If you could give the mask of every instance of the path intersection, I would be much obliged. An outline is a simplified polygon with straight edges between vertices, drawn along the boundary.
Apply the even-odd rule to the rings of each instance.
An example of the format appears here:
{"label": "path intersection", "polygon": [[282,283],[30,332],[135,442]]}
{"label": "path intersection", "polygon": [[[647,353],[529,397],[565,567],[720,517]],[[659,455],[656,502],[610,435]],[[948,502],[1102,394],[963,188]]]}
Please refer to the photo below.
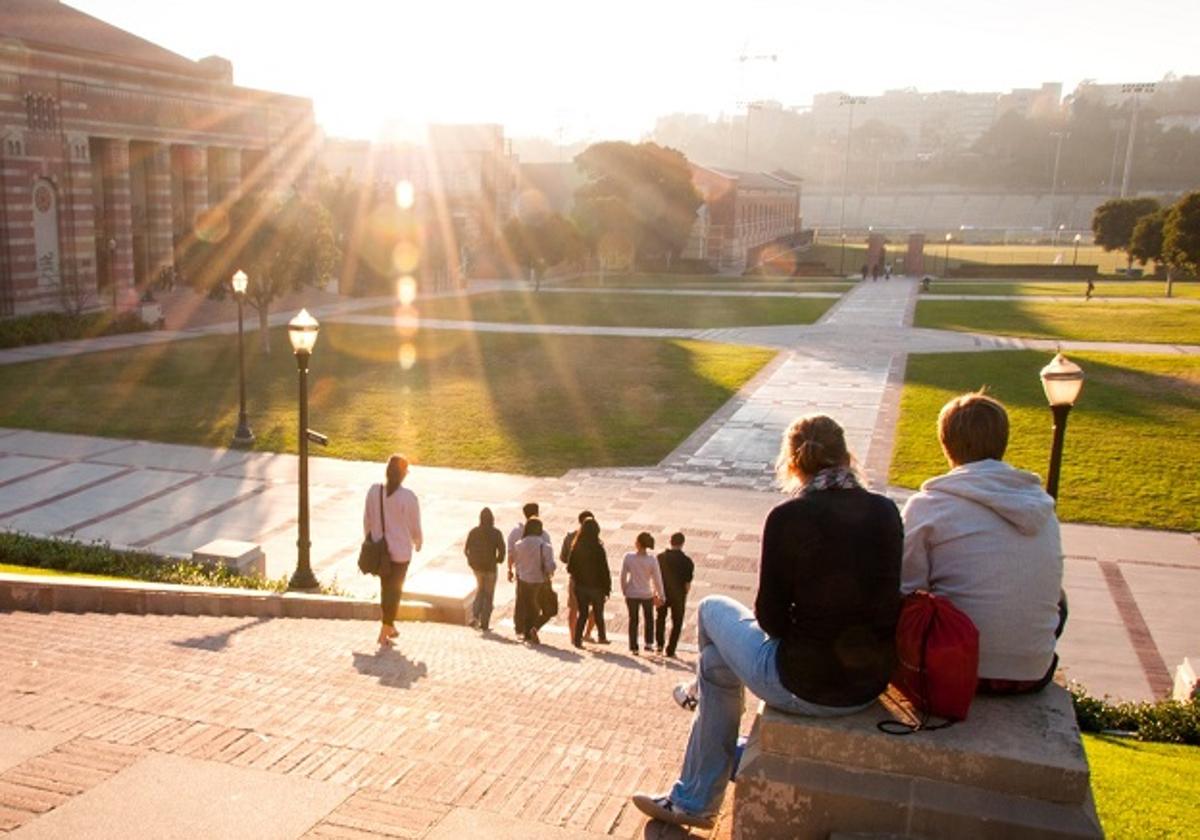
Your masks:
{"label": "path intersection", "polygon": [[[611,648],[574,652],[557,620],[536,651],[512,643],[510,586],[498,587],[499,632],[490,637],[445,625],[405,624],[397,652],[376,652],[371,628],[355,622],[111,615],[0,614],[0,834],[41,838],[79,830],[80,820],[125,814],[121,787],[188,776],[204,794],[226,802],[232,785],[271,801],[297,800],[293,821],[263,829],[240,801],[228,801],[229,836],[330,837],[448,837],[481,834],[548,837],[643,836],[643,822],[626,804],[634,789],[663,787],[676,768],[689,719],[664,698],[695,652],[684,646],[683,664],[623,654],[624,608],[616,598],[609,605]],[[638,531],[685,531],[699,570],[691,601],[719,592],[750,602],[755,592],[761,523],[780,496],[771,487],[770,468],[784,427],[797,415],[820,410],[840,420],[873,485],[885,489],[907,353],[1057,348],[1196,354],[1200,347],[1039,341],[914,329],[915,281],[858,284],[813,326],[622,332],[780,348],[780,354],[660,464],[638,468],[580,469],[552,479],[415,466],[408,482],[421,498],[427,536],[406,590],[466,575],[461,543],[483,505],[492,507],[502,530],[516,523],[523,501],[538,500],[551,535],[560,539],[583,508],[595,511],[611,553],[619,557]],[[295,554],[295,457],[0,429],[0,528],[92,540],[182,556],[218,536],[261,544],[271,577],[291,572]],[[1194,651],[1200,620],[1190,602],[1200,578],[1200,544],[1190,535],[1067,524],[1063,529],[1071,620],[1060,646],[1065,673],[1099,693],[1141,700],[1169,692],[1171,668]],[[319,579],[367,598],[376,587],[355,570],[364,490],[381,477],[381,464],[316,458],[311,462],[313,561]],[[424,328],[615,334],[602,328],[422,321]],[[391,318],[355,313],[380,306],[378,299],[328,306],[322,320],[391,325]],[[0,353],[0,364],[54,355],[52,347],[25,354]],[[149,339],[95,340],[92,350],[169,338]],[[170,822],[151,801],[144,816]],[[154,789],[167,801],[177,794],[164,782]],[[694,640],[694,611],[689,611],[685,640]],[[279,773],[304,788],[279,789]],[[183,331],[177,339],[228,327]],[[216,837],[224,829],[195,816]]]}

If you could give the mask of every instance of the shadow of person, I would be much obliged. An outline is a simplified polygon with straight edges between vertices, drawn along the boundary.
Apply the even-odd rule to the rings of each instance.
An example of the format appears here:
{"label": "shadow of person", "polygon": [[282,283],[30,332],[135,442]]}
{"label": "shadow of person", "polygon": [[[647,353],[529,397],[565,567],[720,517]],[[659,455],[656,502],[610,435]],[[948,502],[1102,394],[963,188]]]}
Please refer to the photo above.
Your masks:
{"label": "shadow of person", "polygon": [[687,828],[680,826],[665,823],[651,819],[644,825],[642,833],[638,835],[638,840],[685,840],[689,838],[711,837],[708,831],[701,832],[697,829],[695,833]]}
{"label": "shadow of person", "polygon": [[544,643],[529,646],[532,651],[566,662],[570,662],[577,663],[582,661],[583,657],[576,652],[555,647]]}
{"label": "shadow of person", "polygon": [[596,658],[602,661],[619,666],[624,668],[638,670],[649,673],[655,670],[636,657],[628,654],[621,654],[609,651],[599,650],[592,650],[592,655]]}
{"label": "shadow of person", "polygon": [[493,642],[509,645],[518,645],[522,643],[519,640],[490,629],[481,633],[481,638]]}
{"label": "shadow of person", "polygon": [[224,631],[172,642],[175,646],[214,652],[223,651],[229,644],[232,637],[255,626],[272,620],[269,616],[260,616]]}
{"label": "shadow of person", "polygon": [[393,648],[381,648],[373,654],[353,652],[353,663],[355,670],[364,675],[377,677],[380,684],[387,687],[400,688],[409,688],[417,681],[427,675],[427,668],[424,662],[415,662]]}

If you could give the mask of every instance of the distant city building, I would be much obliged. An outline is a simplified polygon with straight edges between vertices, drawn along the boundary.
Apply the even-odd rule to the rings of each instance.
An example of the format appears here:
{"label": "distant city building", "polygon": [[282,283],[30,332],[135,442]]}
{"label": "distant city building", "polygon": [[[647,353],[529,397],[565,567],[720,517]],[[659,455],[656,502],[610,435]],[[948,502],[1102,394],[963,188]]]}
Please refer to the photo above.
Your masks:
{"label": "distant city building", "polygon": [[311,100],[234,86],[231,62],[215,56],[195,62],[54,0],[5,0],[0,6],[0,316],[58,308],[133,307],[140,291],[174,267],[177,254],[196,236],[197,222],[212,218],[211,209],[229,204],[246,185],[269,186],[307,182],[315,134]]}
{"label": "distant city building", "polygon": [[801,189],[800,180],[786,173],[742,172],[699,165],[692,163],[693,182],[704,199],[683,257],[705,261],[721,271],[740,271],[752,265],[754,257],[764,245],[776,242],[789,242],[799,233],[801,225],[800,210]]}

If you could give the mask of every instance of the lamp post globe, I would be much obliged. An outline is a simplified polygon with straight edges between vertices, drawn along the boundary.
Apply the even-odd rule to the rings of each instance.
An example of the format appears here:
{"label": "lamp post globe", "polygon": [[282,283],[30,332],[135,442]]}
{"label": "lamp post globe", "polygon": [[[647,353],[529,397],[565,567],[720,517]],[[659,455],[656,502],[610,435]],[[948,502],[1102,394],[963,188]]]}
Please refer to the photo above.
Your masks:
{"label": "lamp post globe", "polygon": [[319,323],[303,308],[288,324],[288,335],[297,362],[299,397],[299,473],[298,520],[299,530],[297,542],[297,566],[289,582],[289,590],[313,592],[319,590],[319,583],[312,572],[310,557],[311,542],[310,536],[308,472],[308,403],[307,386],[308,364],[319,333]]}
{"label": "lamp post globe", "polygon": [[1076,233],[1073,238],[1074,250],[1073,265],[1078,265],[1078,256],[1080,243],[1082,238],[1081,234]]}
{"label": "lamp post globe", "polygon": [[1082,389],[1084,378],[1082,369],[1059,353],[1040,371],[1040,378],[1053,418],[1053,440],[1049,468],[1046,483],[1046,492],[1057,500],[1061,463],[1068,415]]}
{"label": "lamp post globe", "polygon": [[255,437],[248,424],[246,409],[246,396],[244,362],[244,330],[243,305],[246,291],[248,287],[248,275],[239,269],[231,278],[231,284],[238,307],[238,360],[239,382],[239,411],[237,427],[232,442],[233,447],[248,448],[254,444]]}
{"label": "lamp post globe", "polygon": [[946,233],[944,238],[945,242],[945,250],[943,274],[944,276],[948,276],[948,267],[950,252],[950,247],[953,237],[951,233]]}

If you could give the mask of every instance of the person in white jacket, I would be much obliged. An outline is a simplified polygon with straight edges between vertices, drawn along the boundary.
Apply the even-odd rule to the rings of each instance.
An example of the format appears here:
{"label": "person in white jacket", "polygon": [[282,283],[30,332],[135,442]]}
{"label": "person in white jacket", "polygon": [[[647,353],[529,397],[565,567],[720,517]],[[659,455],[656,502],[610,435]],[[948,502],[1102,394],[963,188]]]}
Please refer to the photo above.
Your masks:
{"label": "person in white jacket", "polygon": [[1018,693],[1039,690],[1051,681],[1057,664],[1055,644],[1065,618],[1065,601],[1060,602],[1063,573],[1063,551],[1054,501],[1042,488],[1039,476],[1003,462],[1010,427],[1003,404],[981,392],[959,396],[942,407],[938,422],[939,438],[951,471],[926,481],[901,511],[905,530],[901,583],[903,594],[922,589],[947,598],[970,617],[979,631],[979,690],[991,693]]}

